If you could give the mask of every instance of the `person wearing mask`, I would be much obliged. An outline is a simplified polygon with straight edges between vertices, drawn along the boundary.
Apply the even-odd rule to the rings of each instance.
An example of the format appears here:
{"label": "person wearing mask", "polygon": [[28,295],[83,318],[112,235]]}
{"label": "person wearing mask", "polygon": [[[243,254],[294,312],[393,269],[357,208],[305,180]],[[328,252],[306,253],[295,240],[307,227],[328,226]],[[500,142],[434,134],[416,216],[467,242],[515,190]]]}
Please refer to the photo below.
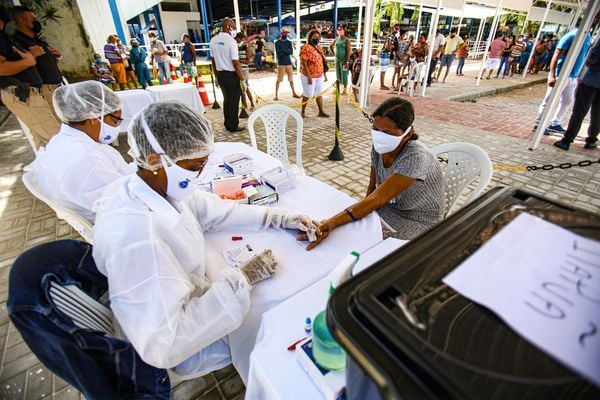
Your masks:
{"label": "person wearing mask", "polygon": [[39,45],[33,45],[27,48],[23,47],[14,40],[16,29],[16,23],[10,19],[9,11],[5,7],[0,7],[0,77],[1,99],[5,106],[28,127],[31,133],[31,141],[34,151],[44,146],[60,129],[60,123],[52,107],[51,93],[50,86],[45,85],[36,67],[37,58],[44,54],[45,50]]}
{"label": "person wearing mask", "polygon": [[131,64],[133,64],[137,78],[139,83],[144,90],[148,86],[153,86],[151,78],[149,69],[146,63],[147,54],[145,49],[139,46],[139,43],[137,39],[131,39],[131,48],[129,56],[129,60]]}
{"label": "person wearing mask", "polygon": [[585,149],[596,149],[598,145],[598,136],[600,132],[600,41],[597,41],[590,53],[585,64],[588,68],[576,89],[575,98],[572,114],[565,132],[562,139],[554,143],[555,146],[563,150],[569,150],[571,144],[577,136],[585,117],[589,111],[590,118],[590,122],[584,146]]}
{"label": "person wearing mask", "polygon": [[239,105],[242,91],[240,83],[244,81],[244,77],[239,60],[239,55],[238,46],[234,38],[237,34],[234,21],[229,18],[225,18],[222,25],[222,31],[211,39],[210,44],[210,51],[213,56],[211,60],[213,71],[216,71],[217,83],[221,88],[223,95],[223,104],[224,124],[226,129],[230,132],[238,132],[245,129],[239,125]]}
{"label": "person wearing mask", "polygon": [[61,205],[78,213],[93,224],[95,219],[94,202],[99,199],[106,186],[123,176],[133,173],[135,169],[133,165],[127,164],[119,152],[110,145],[118,136],[121,119],[122,102],[116,94],[100,82],[94,81],[86,81],[62,86],[56,90],[53,99],[56,111],[63,123],[60,130],[38,154],[31,166],[32,177],[44,195]]}
{"label": "person wearing mask", "polygon": [[342,90],[342,94],[346,93],[348,84],[349,61],[351,52],[351,41],[346,37],[344,28],[340,25],[337,29],[337,38],[333,41],[331,43],[329,47],[331,52],[335,55],[335,64],[336,78],[343,87]]}
{"label": "person wearing mask", "polygon": [[519,37],[511,53],[509,71],[510,69],[510,78],[518,71],[518,67],[520,63],[520,59],[523,52],[526,48],[526,46],[524,42],[523,37]]}
{"label": "person wearing mask", "polygon": [[185,379],[206,374],[230,364],[231,358],[226,336],[240,326],[251,305],[250,293],[255,286],[275,273],[277,265],[276,256],[267,248],[238,268],[217,264],[207,264],[205,233],[230,229],[236,232],[269,229],[302,229],[312,241],[316,239],[317,225],[309,216],[293,215],[279,209],[250,205],[220,199],[217,195],[199,190],[199,183],[213,147],[213,130],[205,118],[184,104],[174,101],[153,103],[142,110],[132,121],[128,133],[131,152],[138,167],[137,173],[119,180],[106,189],[97,206],[93,254],[98,270],[107,277],[111,309],[122,333],[146,363],[157,368],[168,368]]}
{"label": "person wearing mask", "polygon": [[438,29],[431,45],[433,48],[432,59],[430,65],[429,74],[427,80],[427,87],[431,86],[432,81],[435,70],[439,59],[442,54],[444,44],[446,39],[439,29]]}
{"label": "person wearing mask", "polygon": [[109,64],[103,60],[100,54],[96,53],[94,55],[94,62],[90,65],[90,70],[95,80],[104,84],[110,84],[113,90],[117,90],[117,85],[116,81],[111,72]]}
{"label": "person wearing mask", "polygon": [[436,77],[436,81],[440,82],[439,81],[440,76],[445,66],[446,70],[442,83],[445,83],[451,67],[456,56],[457,52],[459,48],[463,43],[463,39],[457,34],[457,28],[452,28],[449,37],[446,39],[442,49],[441,65]]}
{"label": "person wearing mask", "polygon": [[395,237],[407,240],[412,239],[430,228],[442,219],[444,208],[444,180],[440,164],[435,155],[417,141],[418,137],[413,126],[414,118],[414,109],[410,102],[399,97],[385,100],[373,113],[373,125],[371,130],[372,148],[370,183],[365,198],[321,223],[319,227],[320,234],[316,240],[308,245],[307,250],[312,249],[324,240],[335,228],[358,220],[375,211],[385,223],[395,231]]}
{"label": "person wearing mask", "polygon": [[324,110],[321,93],[323,89],[324,84],[327,80],[326,71],[326,61],[324,51],[319,45],[321,37],[319,30],[313,29],[307,33],[306,40],[306,44],[302,46],[300,53],[301,66],[300,70],[303,89],[302,106],[301,115],[305,118],[305,110],[309,99],[316,96],[316,102],[319,110],[318,117],[330,117]]}
{"label": "person wearing mask", "polygon": [[427,42],[427,38],[425,33],[421,33],[421,34],[418,38],[417,42],[411,49],[411,55],[415,57],[417,63],[424,63],[428,54],[429,48]]}
{"label": "person wearing mask", "polygon": [[507,45],[503,38],[502,32],[498,32],[495,39],[491,42],[488,56],[481,74],[482,80],[485,75],[486,70],[489,70],[488,75],[486,78],[487,80],[491,79],[491,75],[500,65],[500,55]]}
{"label": "person wearing mask", "polygon": [[126,46],[121,43],[120,39],[117,38],[117,47],[123,59],[123,64],[125,71],[127,80],[127,84],[129,88],[135,89],[139,87],[139,84],[137,80],[133,65],[130,61],[129,50]]}
{"label": "person wearing mask", "polygon": [[[577,52],[577,59],[571,71],[564,71],[564,73],[569,73],[568,81],[560,95],[560,100],[548,127],[544,132],[545,136],[553,132],[563,134],[567,131],[561,125],[562,119],[572,103],[579,76],[583,68],[587,53],[590,47],[591,39],[589,31],[585,36],[584,43],[580,49],[573,49]],[[548,100],[554,88],[556,81],[562,70],[563,65],[567,55],[576,36],[579,28],[576,27],[561,38],[551,59],[550,64],[547,81],[547,90],[544,98],[540,104],[533,129],[535,131],[540,121]]]}
{"label": "person wearing mask", "polygon": [[385,85],[385,74],[389,65],[391,61],[395,58],[398,47],[398,37],[396,36],[400,28],[399,24],[395,24],[394,28],[390,34],[386,38],[379,56],[380,64],[380,90],[389,90],[390,88]]}
{"label": "person wearing mask", "polygon": [[462,44],[458,46],[457,52],[458,62],[458,66],[456,72],[457,76],[464,76],[463,71],[464,66],[466,59],[468,56],[468,51],[470,43],[470,41],[465,35],[465,38]]}
{"label": "person wearing mask", "polygon": [[[249,82],[250,73],[249,68],[249,55],[247,49],[247,44],[243,42],[245,36],[243,32],[238,32],[235,38],[235,40],[238,45],[238,54],[240,66],[244,77],[244,81],[242,83],[242,91],[241,98],[243,107],[246,111],[248,108],[248,103],[250,103],[250,110],[254,109],[255,105],[250,91]],[[240,113],[242,114],[241,118],[247,118],[247,114]]]}
{"label": "person wearing mask", "polygon": [[187,72],[189,78],[194,80],[196,85],[198,80],[198,73],[196,65],[196,50],[194,45],[190,41],[189,35],[185,32],[182,36],[181,59],[183,69]]}
{"label": "person wearing mask", "polygon": [[255,67],[256,71],[260,71],[262,68],[262,60],[264,44],[260,36],[256,39],[255,46],[255,50],[254,59]]}
{"label": "person wearing mask", "polygon": [[400,24],[396,24],[394,31],[395,40],[394,63],[394,72],[392,78],[392,82],[391,86],[393,91],[399,90],[401,70],[403,65],[407,63],[407,59],[404,57],[406,49],[407,43],[405,39],[406,30],[400,29]]}
{"label": "person wearing mask", "polygon": [[505,79],[509,72],[509,68],[510,66],[511,60],[510,60],[512,52],[516,45],[516,38],[514,35],[510,35],[506,40],[506,47],[502,50],[500,62],[500,66],[498,68],[495,78],[499,77],[504,67],[504,71],[502,79]]}
{"label": "person wearing mask", "polygon": [[104,54],[110,65],[111,70],[115,78],[119,85],[121,90],[127,90],[127,77],[124,64],[123,62],[124,56],[119,49],[117,45],[118,38],[114,35],[108,35],[107,42],[104,46]]}
{"label": "person wearing mask", "polygon": [[302,97],[295,92],[293,77],[293,68],[292,63],[293,47],[292,43],[288,38],[290,31],[286,28],[282,28],[280,38],[275,43],[278,67],[277,65],[277,77],[274,100],[278,101],[278,94],[279,86],[285,76],[287,76],[292,92],[294,98],[298,98]]}
{"label": "person wearing mask", "polygon": [[518,74],[522,74],[525,69],[530,56],[533,49],[533,41],[532,43],[533,38],[531,34],[528,34],[524,41],[525,48],[524,49],[521,55],[520,62],[519,60],[519,65]]}
{"label": "person wearing mask", "polygon": [[170,61],[169,52],[163,41],[159,40],[155,32],[150,32],[148,35],[150,39],[151,43],[150,51],[153,56],[153,61],[157,68],[159,76],[159,82],[162,86],[166,80],[168,84],[172,84],[172,80],[170,72]]}

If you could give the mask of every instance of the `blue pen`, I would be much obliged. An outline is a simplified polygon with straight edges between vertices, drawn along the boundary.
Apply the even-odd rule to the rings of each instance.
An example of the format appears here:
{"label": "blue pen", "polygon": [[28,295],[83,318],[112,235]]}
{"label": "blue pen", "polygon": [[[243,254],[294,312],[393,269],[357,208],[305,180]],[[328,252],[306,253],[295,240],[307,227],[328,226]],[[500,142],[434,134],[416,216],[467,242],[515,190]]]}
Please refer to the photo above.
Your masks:
{"label": "blue pen", "polygon": [[312,322],[310,317],[306,317],[305,322],[305,324],[304,329],[307,334],[310,334],[312,329]]}

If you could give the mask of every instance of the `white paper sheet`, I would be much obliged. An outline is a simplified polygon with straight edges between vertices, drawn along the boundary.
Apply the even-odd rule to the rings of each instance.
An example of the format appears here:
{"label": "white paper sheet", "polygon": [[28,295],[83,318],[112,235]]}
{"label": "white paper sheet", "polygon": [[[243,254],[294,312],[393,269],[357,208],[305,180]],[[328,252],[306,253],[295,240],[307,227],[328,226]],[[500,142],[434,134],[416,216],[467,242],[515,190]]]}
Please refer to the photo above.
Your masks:
{"label": "white paper sheet", "polygon": [[524,213],[504,228],[461,265],[443,279],[446,284],[473,301],[490,308],[523,337],[594,383],[600,386],[600,243],[574,234],[560,227],[528,214]]}

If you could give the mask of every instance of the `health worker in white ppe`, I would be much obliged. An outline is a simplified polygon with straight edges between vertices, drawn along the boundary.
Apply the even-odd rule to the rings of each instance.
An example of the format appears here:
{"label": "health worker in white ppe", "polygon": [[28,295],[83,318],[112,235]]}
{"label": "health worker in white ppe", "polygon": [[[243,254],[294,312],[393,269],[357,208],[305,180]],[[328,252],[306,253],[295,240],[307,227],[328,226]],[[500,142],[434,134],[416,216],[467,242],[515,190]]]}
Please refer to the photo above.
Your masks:
{"label": "health worker in white ppe", "polygon": [[290,215],[282,210],[227,201],[199,189],[201,176],[213,146],[213,132],[208,120],[180,102],[159,102],[147,106],[133,119],[128,132],[131,151],[139,168],[136,174],[122,179],[109,186],[97,204],[93,255],[99,271],[107,276],[111,306],[118,327],[144,361],[152,366],[170,369],[180,377],[189,378],[202,375],[232,363],[226,335],[239,327],[250,307],[250,292],[253,286],[274,274],[277,263],[271,250],[265,250],[237,269],[225,265],[206,265],[204,233],[230,228],[236,232],[270,228],[303,229],[312,240],[316,239],[317,225],[310,217],[299,215]]}
{"label": "health worker in white ppe", "polygon": [[38,152],[36,159],[29,168],[34,182],[45,196],[61,205],[78,213],[94,224],[95,214],[92,210],[94,202],[98,200],[107,185],[124,176],[135,172],[136,168],[134,164],[127,164],[118,151],[110,145],[118,136],[121,119],[122,102],[116,94],[100,82],[92,81],[86,81],[58,87],[53,95],[54,108],[62,123],[59,133],[52,137],[48,144]]}

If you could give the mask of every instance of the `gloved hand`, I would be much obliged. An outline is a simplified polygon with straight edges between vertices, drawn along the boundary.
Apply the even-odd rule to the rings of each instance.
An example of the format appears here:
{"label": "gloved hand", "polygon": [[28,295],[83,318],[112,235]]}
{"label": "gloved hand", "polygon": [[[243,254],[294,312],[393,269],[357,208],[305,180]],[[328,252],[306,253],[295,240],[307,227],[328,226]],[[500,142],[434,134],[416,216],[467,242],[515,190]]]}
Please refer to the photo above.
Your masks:
{"label": "gloved hand", "polygon": [[281,209],[269,208],[265,216],[265,226],[266,228],[270,227],[286,229],[297,229],[306,232],[308,239],[312,242],[316,240],[318,230],[319,222],[306,215],[290,214]]}
{"label": "gloved hand", "polygon": [[267,249],[245,262],[240,268],[240,270],[243,274],[250,285],[253,286],[257,283],[272,276],[275,273],[277,262],[273,256],[271,249]]}
{"label": "gloved hand", "polygon": [[306,232],[309,241],[314,242],[317,238],[317,233],[319,222],[314,220],[306,215],[291,214],[287,214],[283,217],[282,224],[282,228],[287,229],[297,229]]}

